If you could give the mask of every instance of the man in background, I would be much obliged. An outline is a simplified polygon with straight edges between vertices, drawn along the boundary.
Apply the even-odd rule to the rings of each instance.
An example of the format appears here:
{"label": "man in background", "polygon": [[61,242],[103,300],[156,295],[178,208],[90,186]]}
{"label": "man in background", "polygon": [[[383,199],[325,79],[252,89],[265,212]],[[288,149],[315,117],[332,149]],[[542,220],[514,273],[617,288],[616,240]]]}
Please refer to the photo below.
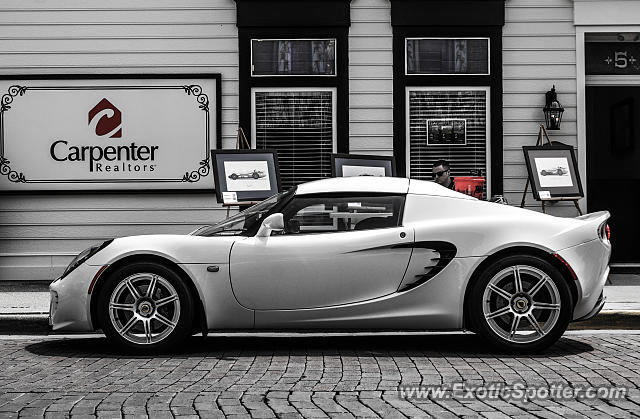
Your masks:
{"label": "man in background", "polygon": [[434,162],[433,165],[432,170],[435,182],[441,185],[450,189],[455,190],[455,179],[450,176],[450,165],[448,161],[441,159]]}

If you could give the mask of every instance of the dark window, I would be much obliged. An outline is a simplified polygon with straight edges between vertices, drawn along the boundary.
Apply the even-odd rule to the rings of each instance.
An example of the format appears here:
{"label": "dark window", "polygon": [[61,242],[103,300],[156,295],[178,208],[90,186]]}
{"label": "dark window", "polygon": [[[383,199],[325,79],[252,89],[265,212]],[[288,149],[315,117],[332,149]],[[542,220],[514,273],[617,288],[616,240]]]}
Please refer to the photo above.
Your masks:
{"label": "dark window", "polygon": [[399,195],[389,195],[387,196],[354,196],[350,197],[338,196],[304,196],[296,197],[283,211],[285,223],[285,234],[319,233],[377,229],[381,228],[398,227],[402,208],[405,196]]}
{"label": "dark window", "polygon": [[449,74],[484,75],[489,74],[489,38],[478,39],[470,38],[449,38],[445,39],[437,38],[406,38],[406,74],[438,74],[445,75]]}
{"label": "dark window", "polygon": [[335,39],[274,40],[253,39],[251,43],[252,51],[252,76],[258,76],[293,75],[336,76],[336,43]]}

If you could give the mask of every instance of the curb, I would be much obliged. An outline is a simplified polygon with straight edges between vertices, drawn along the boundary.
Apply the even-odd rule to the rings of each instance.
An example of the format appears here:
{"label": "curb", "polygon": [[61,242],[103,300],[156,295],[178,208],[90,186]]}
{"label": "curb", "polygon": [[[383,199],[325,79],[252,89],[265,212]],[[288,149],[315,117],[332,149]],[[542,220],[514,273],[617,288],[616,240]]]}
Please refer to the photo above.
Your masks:
{"label": "curb", "polygon": [[0,314],[0,335],[49,335],[48,314],[38,313],[29,313],[27,314]]}
{"label": "curb", "polygon": [[[579,322],[570,323],[568,330],[640,330],[640,310],[604,310],[591,319]],[[49,335],[48,313],[25,313],[23,314],[0,314],[0,335]]]}
{"label": "curb", "polygon": [[570,323],[568,330],[596,330],[600,329],[621,330],[636,330],[640,329],[640,310],[602,310],[599,314],[588,320],[578,322]]}

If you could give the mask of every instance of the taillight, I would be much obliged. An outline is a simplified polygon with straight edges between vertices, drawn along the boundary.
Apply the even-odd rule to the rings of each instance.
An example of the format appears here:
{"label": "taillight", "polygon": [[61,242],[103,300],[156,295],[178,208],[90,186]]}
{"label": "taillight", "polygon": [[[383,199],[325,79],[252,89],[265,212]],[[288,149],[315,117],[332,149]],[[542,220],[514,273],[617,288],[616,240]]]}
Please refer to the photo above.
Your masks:
{"label": "taillight", "polygon": [[609,225],[605,222],[600,226],[599,231],[599,235],[602,241],[610,241],[611,234]]}

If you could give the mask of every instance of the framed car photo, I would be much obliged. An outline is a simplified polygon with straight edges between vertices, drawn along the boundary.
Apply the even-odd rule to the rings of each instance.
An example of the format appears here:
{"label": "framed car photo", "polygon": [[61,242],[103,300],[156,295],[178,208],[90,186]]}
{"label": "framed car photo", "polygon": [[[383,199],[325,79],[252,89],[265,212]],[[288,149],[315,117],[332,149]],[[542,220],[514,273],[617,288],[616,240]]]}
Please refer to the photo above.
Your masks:
{"label": "framed car photo", "polygon": [[277,155],[274,150],[211,150],[217,202],[229,204],[251,201],[260,201],[280,192],[281,187]]}
{"label": "framed car photo", "polygon": [[578,199],[584,196],[573,147],[569,146],[524,146],[523,149],[529,178],[535,200],[549,200]]}
{"label": "framed car photo", "polygon": [[395,176],[395,162],[392,156],[359,155],[347,154],[332,154],[331,158],[332,162],[332,177],[374,176],[381,177],[388,177]]}

